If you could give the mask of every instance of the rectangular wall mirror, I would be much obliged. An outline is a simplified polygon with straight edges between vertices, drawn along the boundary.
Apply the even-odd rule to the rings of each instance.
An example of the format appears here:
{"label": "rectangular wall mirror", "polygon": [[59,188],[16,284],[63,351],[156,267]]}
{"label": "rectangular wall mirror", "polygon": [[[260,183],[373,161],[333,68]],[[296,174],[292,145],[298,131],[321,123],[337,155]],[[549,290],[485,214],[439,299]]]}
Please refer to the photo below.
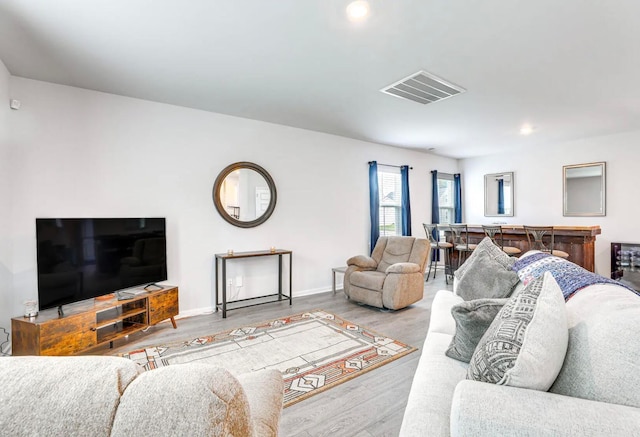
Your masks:
{"label": "rectangular wall mirror", "polygon": [[502,173],[487,174],[484,176],[485,188],[485,206],[484,215],[487,217],[510,217],[514,216],[514,172],[504,172]]}
{"label": "rectangular wall mirror", "polygon": [[606,196],[606,187],[605,162],[592,163],[563,166],[563,186],[564,190],[563,203],[563,216],[606,216],[605,204]]}

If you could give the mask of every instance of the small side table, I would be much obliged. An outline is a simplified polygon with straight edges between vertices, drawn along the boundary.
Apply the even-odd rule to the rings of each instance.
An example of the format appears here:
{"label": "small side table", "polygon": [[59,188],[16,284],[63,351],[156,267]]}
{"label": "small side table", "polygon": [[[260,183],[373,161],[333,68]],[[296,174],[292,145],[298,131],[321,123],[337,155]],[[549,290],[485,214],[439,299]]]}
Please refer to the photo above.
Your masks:
{"label": "small side table", "polygon": [[340,267],[336,267],[332,268],[332,290],[334,295],[336,292],[336,273],[339,273],[344,274],[346,271],[347,267],[346,266],[342,266]]}

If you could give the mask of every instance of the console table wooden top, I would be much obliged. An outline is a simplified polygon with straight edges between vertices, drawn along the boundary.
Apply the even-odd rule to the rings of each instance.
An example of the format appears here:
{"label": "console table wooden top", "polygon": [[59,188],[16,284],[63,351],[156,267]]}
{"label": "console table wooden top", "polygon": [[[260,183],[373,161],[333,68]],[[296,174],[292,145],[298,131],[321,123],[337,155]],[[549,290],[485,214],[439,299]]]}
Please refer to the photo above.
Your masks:
{"label": "console table wooden top", "polygon": [[277,255],[288,254],[292,254],[292,250],[278,249],[272,250],[250,251],[242,252],[235,252],[231,254],[227,253],[220,253],[214,255],[218,259],[225,259],[244,258],[264,256]]}

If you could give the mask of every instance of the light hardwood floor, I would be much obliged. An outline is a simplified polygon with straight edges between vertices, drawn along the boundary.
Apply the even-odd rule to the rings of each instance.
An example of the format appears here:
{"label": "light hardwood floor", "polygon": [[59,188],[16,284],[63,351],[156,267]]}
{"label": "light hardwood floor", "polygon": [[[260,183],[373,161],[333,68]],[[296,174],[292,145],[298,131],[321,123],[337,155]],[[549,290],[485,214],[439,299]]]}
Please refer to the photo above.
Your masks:
{"label": "light hardwood floor", "polygon": [[284,437],[349,436],[359,437],[384,436],[397,436],[399,431],[411,384],[429,323],[431,304],[437,289],[451,289],[452,285],[445,285],[443,273],[439,271],[436,279],[431,278],[425,284],[425,292],[423,300],[405,309],[393,312],[385,312],[348,301],[340,289],[335,295],[330,292],[295,299],[295,293],[292,307],[284,302],[231,311],[223,321],[220,313],[196,316],[177,320],[178,328],[174,330],[169,322],[163,322],[151,328],[146,332],[132,335],[126,340],[118,340],[112,349],[104,348],[93,350],[91,354],[117,354],[136,348],[190,339],[201,335],[210,334],[245,325],[314,309],[322,309],[418,348],[415,352],[287,408],[283,410],[279,435]]}

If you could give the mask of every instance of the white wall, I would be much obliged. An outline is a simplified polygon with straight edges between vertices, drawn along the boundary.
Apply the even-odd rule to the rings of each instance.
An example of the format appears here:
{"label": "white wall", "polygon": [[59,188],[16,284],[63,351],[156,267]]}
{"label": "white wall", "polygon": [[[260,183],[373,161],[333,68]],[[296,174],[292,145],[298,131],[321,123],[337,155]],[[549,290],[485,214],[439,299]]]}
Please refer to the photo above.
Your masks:
{"label": "white wall", "polygon": [[[9,158],[10,153],[9,142],[9,117],[11,111],[9,107],[9,81],[10,75],[2,61],[0,59],[0,204],[2,208],[0,215],[0,327],[9,330],[10,326],[9,316],[19,314],[20,309],[14,302],[14,296],[11,292],[12,283],[11,268],[11,245],[9,228],[12,209],[11,194],[11,181]],[[0,344],[5,340],[0,330]]]}
{"label": "white wall", "polygon": [[[516,224],[545,225],[569,225],[584,226],[599,225],[603,232],[596,240],[596,272],[606,277],[610,277],[610,243],[619,241],[626,242],[640,242],[640,231],[637,225],[637,218],[640,214],[640,205],[635,196],[637,181],[634,177],[640,169],[640,132],[631,132],[571,142],[532,147],[529,151],[515,150],[510,153],[460,160],[463,177],[465,220],[471,223],[491,223],[497,221]],[[563,165],[586,163],[606,160],[606,217],[563,217],[562,174]],[[483,174],[505,171],[515,171],[515,217],[484,217],[483,204]]]}
{"label": "white wall", "polygon": [[[22,101],[22,110],[12,113],[11,128],[16,147],[10,163],[10,174],[14,182],[14,212],[12,220],[13,266],[13,293],[22,300],[36,296],[35,217],[59,217],[162,216],[167,218],[169,283],[180,285],[181,314],[211,309],[213,302],[213,255],[231,249],[235,251],[263,250],[273,246],[294,250],[293,281],[294,295],[331,289],[331,267],[343,265],[349,256],[367,252],[369,227],[368,210],[368,161],[374,159],[387,164],[409,164],[414,168],[410,175],[413,234],[423,236],[422,222],[429,221],[431,196],[430,170],[457,172],[456,160],[304,130],[19,78],[10,77],[11,94]],[[212,186],[217,175],[226,165],[237,161],[253,161],[269,171],[277,185],[278,202],[272,217],[263,225],[250,229],[234,228],[218,215],[212,203]],[[245,278],[241,294],[274,289],[277,283],[274,261],[257,264],[250,278]],[[230,263],[230,275],[250,273],[245,263],[233,270]]]}

